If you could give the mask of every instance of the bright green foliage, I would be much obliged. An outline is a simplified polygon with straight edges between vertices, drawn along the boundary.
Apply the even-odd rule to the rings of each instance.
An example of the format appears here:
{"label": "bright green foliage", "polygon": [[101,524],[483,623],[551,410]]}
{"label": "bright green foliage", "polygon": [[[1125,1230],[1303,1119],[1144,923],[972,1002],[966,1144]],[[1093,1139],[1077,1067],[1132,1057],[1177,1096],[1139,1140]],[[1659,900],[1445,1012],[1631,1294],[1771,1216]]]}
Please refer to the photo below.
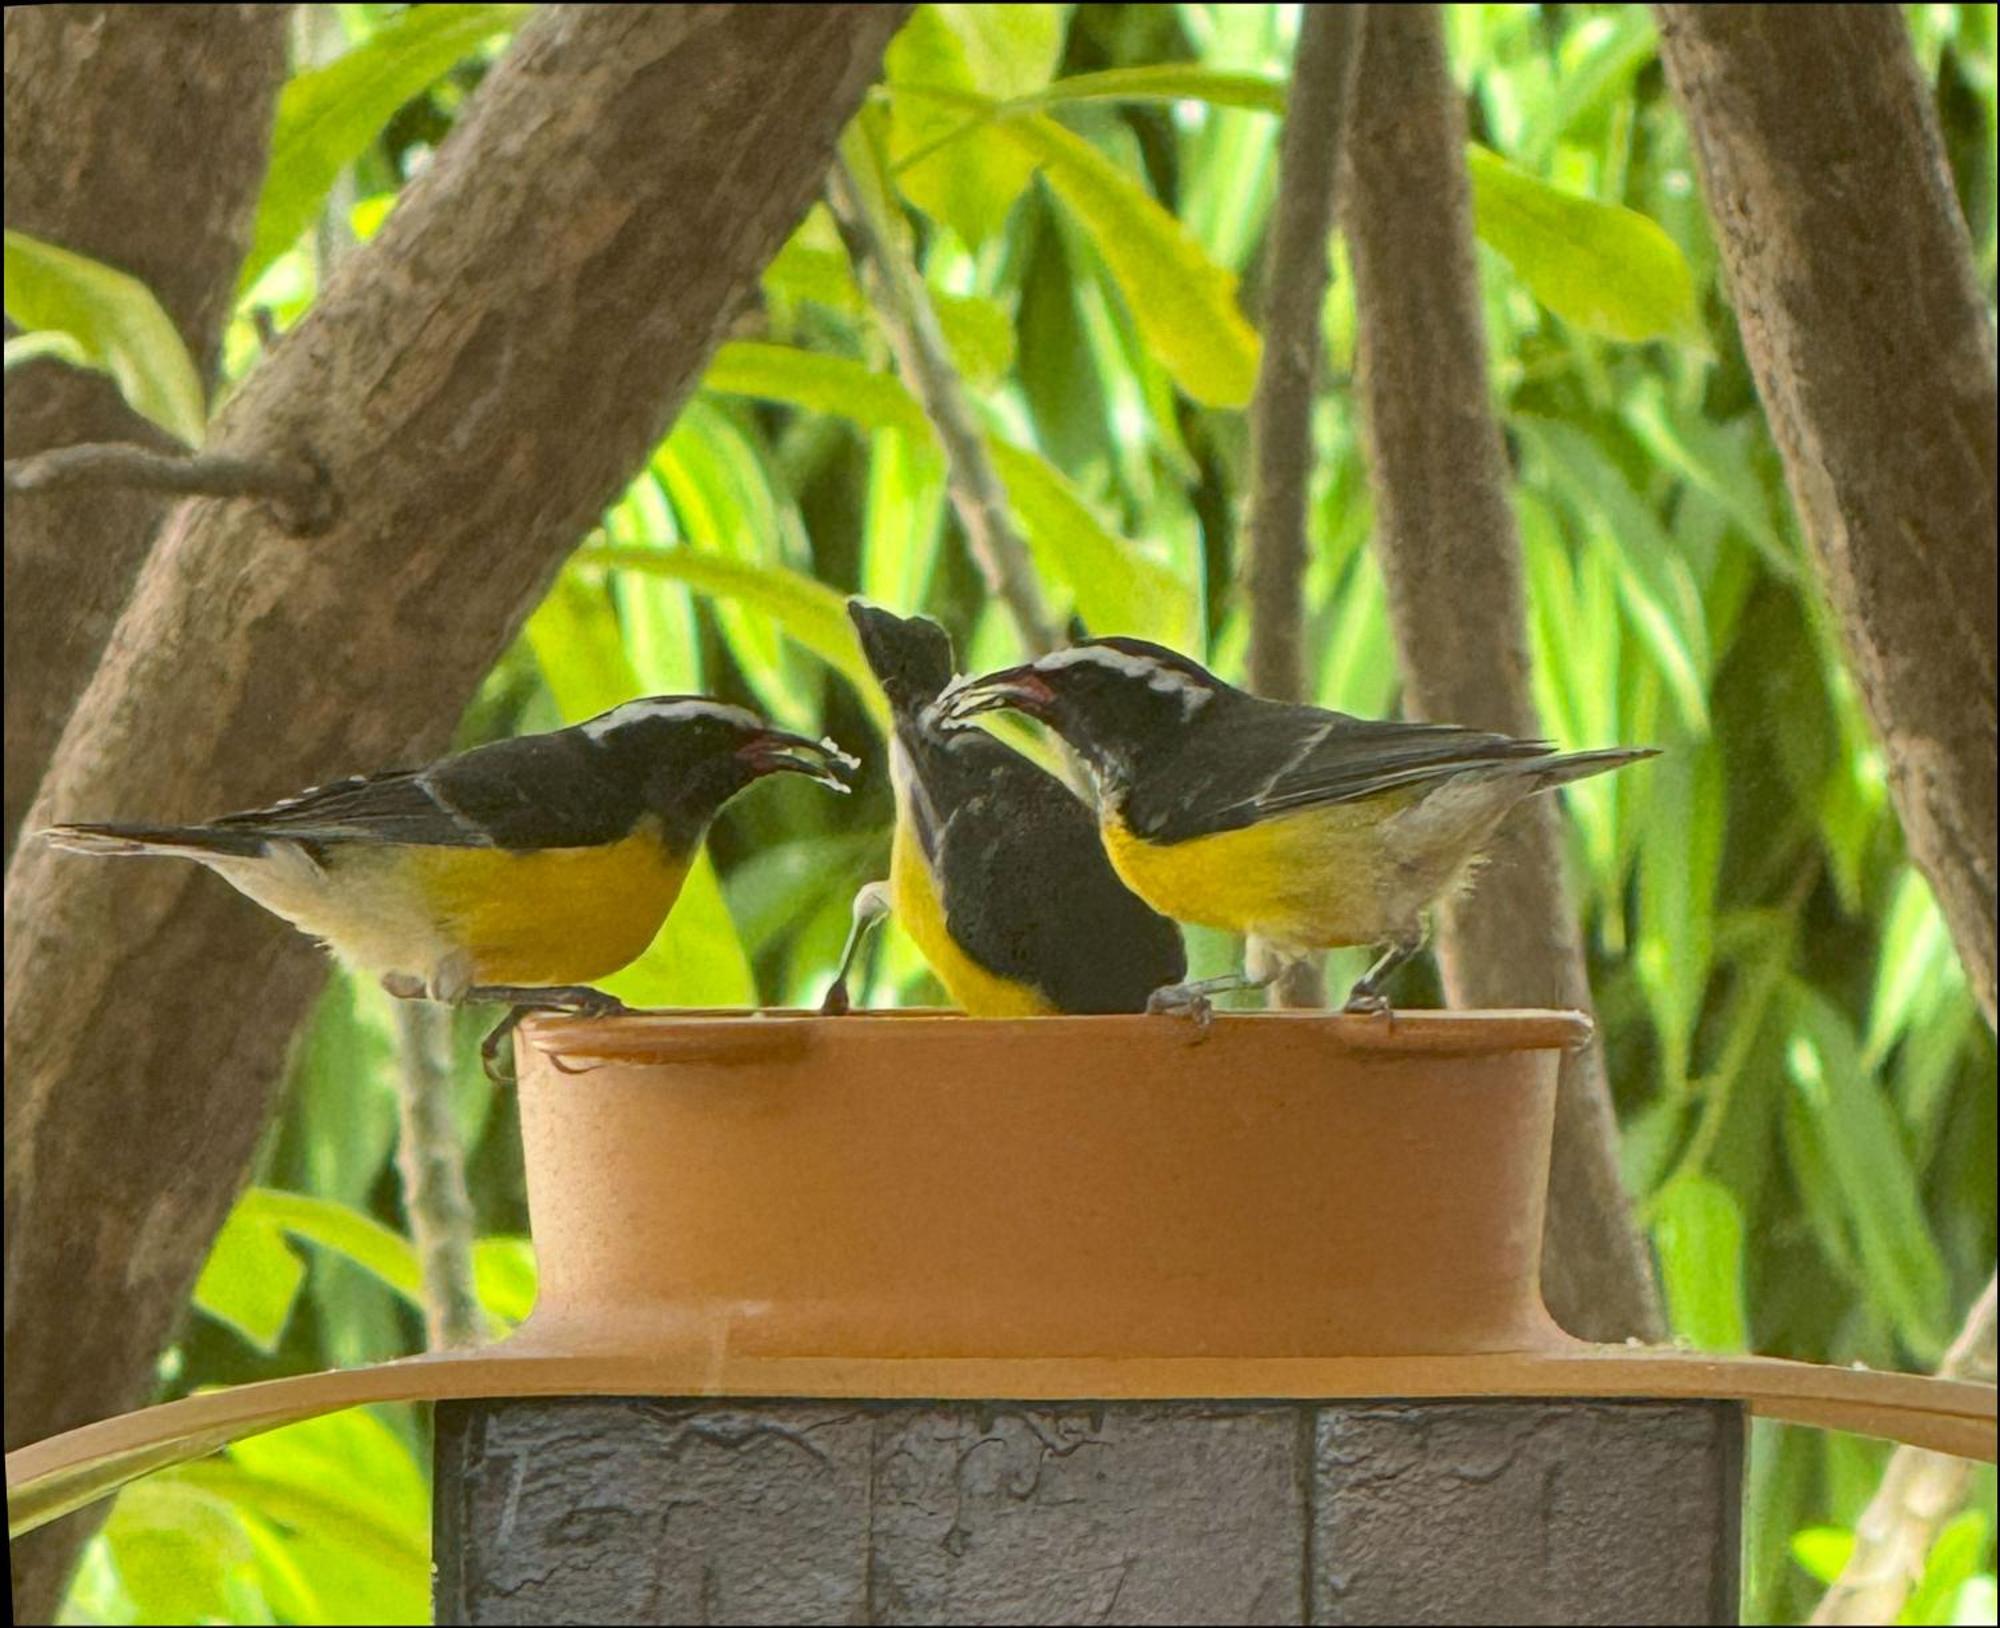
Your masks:
{"label": "bright green foliage", "polygon": [[1702,332],[1687,264],[1679,249],[1657,224],[1633,210],[1610,208],[1550,187],[1476,143],[1468,151],[1476,226],[1481,237],[1507,259],[1544,306],[1585,330],[1625,341],[1671,338],[1700,340]]}
{"label": "bright green foliage", "polygon": [[272,141],[271,161],[238,289],[246,292],[318,216],[337,178],[378,136],[392,115],[485,41],[516,27],[533,8],[526,5],[436,4],[411,9],[322,68],[294,75],[281,94]]}
{"label": "bright green foliage", "polygon": [[10,228],[4,235],[4,299],[6,314],[34,343],[8,342],[9,367],[40,353],[110,373],[126,402],[136,411],[189,446],[199,446],[205,433],[206,411],[201,378],[183,340],[151,291],[131,275]]}
{"label": "bright green foliage", "polygon": [[[1651,742],[1662,758],[1564,791],[1570,859],[1630,1185],[1656,1254],[1674,1334],[1700,1346],[1905,1368],[1934,1362],[1994,1262],[1995,1055],[1930,892],[1904,853],[1882,763],[1803,553],[1778,459],[1736,339],[1684,130],[1666,92],[1645,7],[1473,5],[1445,9],[1453,67],[1467,99],[1490,378],[1512,461],[1535,697],[1546,733],[1567,748]],[[1240,680],[1249,636],[1238,585],[1261,262],[1297,8],[1191,5],[920,7],[844,149],[922,276],[1052,611],[1090,629],[1163,638]],[[661,942],[611,987],[638,1002],[815,1004],[823,992],[857,884],[885,873],[889,816],[881,712],[840,607],[849,591],[946,622],[970,671],[1020,659],[1017,635],[968,558],[935,435],[892,358],[827,210],[816,206],[764,275],[761,332],[735,332],[671,432],[587,536],[461,723],[460,744],[554,726],[638,694],[709,690],[841,740],[868,761],[854,799],[773,782],[727,808]],[[395,1041],[384,995],[337,976],[296,1049],[280,1132],[203,1273],[189,1334],[163,1367],[163,1393],[405,1353],[422,1341],[393,1168]],[[76,1620],[417,1621],[425,1603],[422,1427],[401,1412],[275,1434],[127,1492],[71,1597]],[[365,239],[460,111],[485,41],[511,24],[514,7],[342,7],[350,56],[295,80],[265,204],[255,299],[282,330],[312,306],[325,234],[307,232],[345,164],[360,200],[343,222]],[[1371,716],[1402,706],[1354,391],[1355,293],[1336,239],[1309,526],[1306,651],[1317,700]],[[1887,1453],[1879,1444],[1759,1423],[1752,1431],[1745,1551],[1747,1620],[1800,1621],[1841,1562]],[[1994,264],[1994,31],[1990,7],[1926,5],[1907,10],[1990,298]],[[456,1020],[458,1110],[478,1214],[477,1287],[496,1320],[517,1320],[534,1295],[514,1117],[472,1060],[486,1012]],[[1992,1620],[1992,1476],[1982,1471],[1973,1505],[1935,1544],[1908,1621]],[[891,927],[864,957],[856,995],[879,1006],[942,998],[907,938]],[[1195,973],[1223,971],[1241,951],[1225,934],[1188,934]],[[350,76],[354,95],[308,144],[304,110]],[[247,307],[226,348],[232,380],[258,359]],[[1437,998],[1423,964],[1396,994],[1412,1006]]]}

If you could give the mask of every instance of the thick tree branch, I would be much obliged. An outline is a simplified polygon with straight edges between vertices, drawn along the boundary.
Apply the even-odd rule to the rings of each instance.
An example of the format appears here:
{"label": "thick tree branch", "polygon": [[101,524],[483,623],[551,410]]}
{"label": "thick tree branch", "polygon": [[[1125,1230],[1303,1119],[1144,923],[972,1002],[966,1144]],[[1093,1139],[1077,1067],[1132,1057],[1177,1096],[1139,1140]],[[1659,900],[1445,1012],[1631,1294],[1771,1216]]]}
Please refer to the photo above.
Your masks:
{"label": "thick tree branch", "polygon": [[[1352,3],[1305,7],[1295,54],[1265,270],[1266,289],[1260,367],[1250,413],[1252,463],[1245,568],[1250,611],[1249,680],[1256,693],[1291,702],[1309,700],[1304,649],[1303,583],[1307,561],[1307,514],[1313,458],[1312,406],[1322,351],[1321,316],[1329,275],[1341,133],[1346,120],[1363,7]],[[1323,1003],[1323,981],[1317,965],[1303,964],[1290,969],[1269,991],[1270,1005],[1313,1008]]]}
{"label": "thick tree branch", "polygon": [[[288,5],[68,5],[7,7],[5,15],[5,224],[128,271],[152,289],[194,356],[205,385],[214,382],[223,333],[266,166],[275,101],[284,76]],[[5,847],[9,852],[70,709],[87,681],[171,500],[156,490],[94,484],[22,503],[9,491],[5,507]],[[5,448],[10,460],[73,444],[137,438],[167,453],[168,439],[132,414],[106,376],[43,359],[9,371],[5,388]]]}
{"label": "thick tree branch", "polygon": [[304,459],[254,459],[221,454],[168,455],[130,443],[84,443],[7,461],[3,469],[7,494],[44,493],[114,487],[185,496],[268,499],[276,506],[279,523],[296,535],[312,535],[332,523],[333,495],[322,473]]}
{"label": "thick tree branch", "polygon": [[[1417,716],[1532,737],[1541,734],[1530,692],[1520,548],[1507,498],[1508,468],[1489,396],[1459,101],[1449,76],[1435,5],[1369,8],[1349,132],[1345,218],[1359,310],[1360,380],[1382,559],[1410,711]],[[1647,1258],[1632,1227],[1617,1160],[1617,1130],[1597,1045],[1562,1062],[1543,1262],[1545,1295],[1556,1318],[1575,1334],[1598,1339],[1657,1338],[1662,1325]],[[1563,876],[1557,803],[1535,797],[1512,815],[1472,895],[1447,908],[1439,951],[1453,1005],[1591,1008],[1581,944]]]}
{"label": "thick tree branch", "polygon": [[1996,481],[2000,481],[2000,416],[1994,334],[1922,75],[1896,7],[1658,6],[1666,74],[1686,116],[1746,352],[1823,585],[1839,616],[1848,659],[1887,757],[1892,794],[1912,856],[1932,886],[1989,1025],[1995,1023],[2000,731],[2000,572],[1996,572]]}
{"label": "thick tree branch", "polygon": [[1006,494],[950,356],[922,278],[897,247],[888,223],[877,219],[864,190],[842,161],[837,161],[828,179],[828,199],[837,223],[902,373],[921,403],[945,451],[949,493],[988,591],[1007,606],[1026,648],[1035,656],[1048,652],[1061,642],[1044,603],[1027,545],[1014,526]]}
{"label": "thick tree branch", "polygon": [[452,1105],[450,1072],[445,1056],[449,1027],[445,1009],[422,1001],[396,1002],[399,1079],[399,1128],[397,1158],[410,1234],[420,1265],[428,1347],[435,1349],[471,1346],[483,1336],[483,1320],[476,1294],[473,1267],[474,1221],[466,1183],[464,1151]]}
{"label": "thick tree branch", "polygon": [[[1815,1624],[1893,1624],[1922,1575],[1929,1551],[1942,1526],[1964,1503],[1971,1487],[1974,1464],[1959,1457],[1903,1446],[1892,1454],[1877,1491],[1855,1525],[1855,1547],[1840,1575],[1816,1607],[1809,1621]],[[1996,1349],[1996,1282],[1990,1278],[1937,1370],[1943,1378],[1993,1379]]]}
{"label": "thick tree branch", "polygon": [[[804,212],[905,8],[867,5],[565,6],[538,8],[377,235],[345,258],[311,310],[247,379],[211,429],[213,451],[253,459],[312,450],[344,499],[328,536],[303,549],[253,504],[194,501],[178,507],[56,752],[33,820],[125,814],[178,820],[245,806],[345,772],[421,760],[444,748],[457,713],[575,544],[655,445],[762,268]],[[262,1129],[281,1054],[322,976],[318,951],[198,868],[165,862],[93,861],[24,841],[8,874],[6,982],[6,1363],[10,1445],[142,1402],[155,1360]]]}

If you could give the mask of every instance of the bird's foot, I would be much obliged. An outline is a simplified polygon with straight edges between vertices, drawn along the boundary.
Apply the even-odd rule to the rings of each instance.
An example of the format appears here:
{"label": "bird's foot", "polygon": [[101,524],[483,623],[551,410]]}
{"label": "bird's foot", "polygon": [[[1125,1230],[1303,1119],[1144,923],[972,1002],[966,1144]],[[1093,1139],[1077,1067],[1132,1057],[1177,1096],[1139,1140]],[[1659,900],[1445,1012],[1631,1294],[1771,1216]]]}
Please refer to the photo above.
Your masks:
{"label": "bird's foot", "polygon": [[466,991],[465,998],[470,1001],[504,1002],[511,1007],[507,1015],[482,1041],[480,1052],[483,1069],[496,1084],[515,1084],[515,1074],[502,1060],[515,1029],[526,1016],[538,1011],[550,1011],[590,1019],[627,1015],[631,1009],[615,996],[588,986],[476,986]]}
{"label": "bird's foot", "polygon": [[483,1039],[480,1048],[481,1068],[491,1082],[502,1087],[516,1085],[518,1077],[512,1063],[510,1042],[514,1032],[529,1009],[516,1005]]}
{"label": "bird's foot", "polygon": [[1197,985],[1168,985],[1156,990],[1147,998],[1147,1014],[1172,1016],[1190,1020],[1196,1029],[1191,1043],[1199,1043],[1207,1039],[1213,1023],[1214,1008],[1211,996]]}
{"label": "bird's foot", "polygon": [[830,986],[819,1008],[820,1015],[831,1017],[846,1016],[851,1010],[851,1001],[845,978],[839,978]]}
{"label": "bird's foot", "polygon": [[1350,993],[1342,1008],[1343,1013],[1353,1015],[1378,1015],[1393,1023],[1394,1011],[1387,995],[1358,983]]}

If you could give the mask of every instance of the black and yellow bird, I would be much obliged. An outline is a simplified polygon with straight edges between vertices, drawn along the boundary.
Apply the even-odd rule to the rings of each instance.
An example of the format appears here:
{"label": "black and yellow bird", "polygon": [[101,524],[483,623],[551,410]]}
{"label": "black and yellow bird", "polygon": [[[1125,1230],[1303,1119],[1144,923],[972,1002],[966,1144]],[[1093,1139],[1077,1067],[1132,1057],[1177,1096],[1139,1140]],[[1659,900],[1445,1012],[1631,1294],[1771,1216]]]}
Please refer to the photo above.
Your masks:
{"label": "black and yellow bird", "polygon": [[1228,977],[1163,991],[1155,1008],[1183,1007],[1205,1018],[1209,994],[1265,983],[1288,962],[1332,946],[1373,945],[1385,950],[1349,994],[1348,1010],[1386,1010],[1382,984],[1423,945],[1427,908],[1465,881],[1508,812],[1526,796],[1656,754],[1649,748],[1618,748],[1562,754],[1549,743],[1441,724],[1366,720],[1319,708],[1258,698],[1231,686],[1183,655],[1142,640],[1104,637],[960,684],[940,704],[941,722],[958,727],[982,712],[1011,708],[1047,724],[1087,762],[1099,784],[1102,841],[1118,873],[1149,905],[1175,918],[1261,938],[1276,954],[1268,977]]}
{"label": "black and yellow bird", "polygon": [[264,807],[185,827],[152,823],[71,823],[47,828],[51,843],[84,853],[175,856],[195,860],[401,998],[504,1002],[517,1009],[619,1010],[616,1000],[586,986],[621,969],[645,950],[670,912],[711,820],[731,796],[766,775],[793,771],[845,792],[843,773],[857,763],[832,744],[776,730],[750,711],[699,695],[636,699],[570,728],[483,745],[421,768],[351,777]]}
{"label": "black and yellow bird", "polygon": [[955,662],[948,633],[928,618],[902,618],[856,599],[847,604],[864,652],[893,712],[891,770],[897,809],[888,885],[872,884],[857,901],[856,923],[826,1005],[829,1011],[846,1010],[846,975],[867,922],[884,908],[892,909],[958,1006],[974,1017],[1143,1012],[1152,991],[1186,976],[1180,930],[1123,887],[1107,861],[1091,810],[1063,782],[982,731],[948,733],[937,726],[932,706],[952,680]]}

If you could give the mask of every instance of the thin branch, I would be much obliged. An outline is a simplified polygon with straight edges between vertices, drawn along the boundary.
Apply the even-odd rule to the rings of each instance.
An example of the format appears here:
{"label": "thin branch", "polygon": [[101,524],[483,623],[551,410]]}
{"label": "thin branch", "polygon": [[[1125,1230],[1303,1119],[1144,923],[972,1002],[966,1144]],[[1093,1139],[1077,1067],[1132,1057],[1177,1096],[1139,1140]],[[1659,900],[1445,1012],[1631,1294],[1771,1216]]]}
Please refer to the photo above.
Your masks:
{"label": "thin branch", "polygon": [[1026,543],[1014,527],[1006,495],[949,354],[927,292],[915,269],[901,253],[887,224],[877,218],[844,160],[837,159],[829,175],[828,198],[836,221],[904,377],[919,398],[946,454],[948,489],[989,592],[1006,604],[1029,651],[1038,656],[1062,642],[1042,597]]}
{"label": "thin branch", "polygon": [[5,491],[10,494],[44,493],[88,487],[121,487],[188,496],[264,499],[272,503],[288,530],[302,536],[324,530],[332,518],[331,490],[323,471],[305,460],[285,461],[220,453],[173,455],[126,443],[84,443],[7,461],[4,466]]}
{"label": "thin branch", "polygon": [[[1812,1624],[1870,1624],[1895,1622],[1921,1574],[1940,1527],[1963,1505],[1971,1487],[1973,1464],[1954,1456],[1903,1445],[1892,1454],[1877,1491],[1856,1523],[1854,1548],[1844,1568],[1809,1618]],[[1996,1361],[1996,1281],[1991,1277],[1937,1370],[1942,1378],[1991,1379]]]}
{"label": "thin branch", "polygon": [[[1306,519],[1313,461],[1312,407],[1322,347],[1321,312],[1330,275],[1329,253],[1341,143],[1363,6],[1309,5],[1303,11],[1282,141],[1267,263],[1262,355],[1250,416],[1252,472],[1245,573],[1250,603],[1249,679],[1256,692],[1280,700],[1306,701],[1303,583],[1307,562]],[[1272,985],[1268,1002],[1281,1008],[1323,1005],[1323,982],[1317,965],[1303,962]]]}
{"label": "thin branch", "polygon": [[433,1349],[471,1346],[481,1338],[484,1324],[475,1291],[472,1260],[473,1220],[464,1169],[464,1152],[452,1109],[450,1072],[442,1057],[448,1024],[443,1010],[428,1002],[397,1001],[400,1119],[397,1158],[410,1234],[418,1256],[428,1345]]}
{"label": "thin branch", "polygon": [[1330,276],[1329,241],[1335,221],[1335,192],[1342,133],[1364,6],[1326,5],[1305,7],[1295,56],[1293,88],[1283,134],[1267,264],[1262,356],[1251,412],[1252,479],[1247,530],[1246,584],[1250,601],[1249,678],[1255,691],[1279,700],[1306,700],[1302,584],[1307,561],[1306,516],[1313,457],[1311,413],[1321,348],[1321,312]]}

